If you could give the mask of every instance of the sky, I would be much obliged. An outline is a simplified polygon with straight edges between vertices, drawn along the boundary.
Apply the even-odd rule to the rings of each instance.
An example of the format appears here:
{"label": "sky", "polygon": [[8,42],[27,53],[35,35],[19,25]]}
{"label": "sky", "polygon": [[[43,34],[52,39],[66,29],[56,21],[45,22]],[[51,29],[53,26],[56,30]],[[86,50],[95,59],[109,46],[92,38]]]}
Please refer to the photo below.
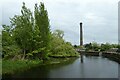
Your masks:
{"label": "sky", "polygon": [[8,18],[12,18],[15,15],[19,15],[21,10],[22,2],[25,2],[27,7],[31,9],[31,11],[34,11],[34,5],[35,3],[44,2],[46,9],[47,9],[50,21],[51,31],[53,31],[57,29],[63,30],[65,35],[64,36],[65,41],[71,42],[73,44],[79,45],[80,41],[79,24],[81,21],[83,24],[83,35],[84,39],[83,40],[84,44],[89,43],[94,41],[100,43],[107,43],[105,42],[114,43],[118,43],[118,4],[119,0],[1,0],[0,3],[0,11],[2,11],[2,13],[0,13],[0,26],[1,24],[5,24],[9,25],[10,23],[10,19]]}

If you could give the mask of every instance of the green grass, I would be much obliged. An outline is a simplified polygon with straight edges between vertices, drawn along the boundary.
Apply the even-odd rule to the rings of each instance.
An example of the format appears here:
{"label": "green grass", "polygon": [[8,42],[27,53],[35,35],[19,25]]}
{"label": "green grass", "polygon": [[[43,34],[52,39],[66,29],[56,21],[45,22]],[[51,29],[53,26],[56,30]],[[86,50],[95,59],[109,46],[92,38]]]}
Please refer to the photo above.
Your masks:
{"label": "green grass", "polygon": [[42,63],[42,61],[38,60],[18,60],[14,61],[10,60],[3,60],[2,63],[2,74],[15,74],[13,73],[24,71],[31,68],[32,67],[34,67]]}
{"label": "green grass", "polygon": [[10,60],[4,60],[6,59],[1,60],[2,66],[2,71],[1,69],[2,73],[3,74],[14,74],[18,72],[22,72],[26,70],[29,70],[30,68],[42,65],[56,64],[63,63],[70,60],[72,57],[76,57],[79,55],[77,54],[63,54],[65,55],[61,54],[53,54],[55,55],[51,55],[48,60],[45,61],[45,62],[41,60],[37,59],[39,60],[14,60],[8,59]]}
{"label": "green grass", "polygon": [[65,63],[73,58],[60,58],[62,57],[56,58],[51,58],[53,57],[49,58],[49,60],[47,60],[43,63],[42,59],[41,61],[39,60],[15,60],[17,61],[9,60],[2,60],[2,74],[4,75],[9,74],[7,75],[11,74],[9,75],[14,74],[20,72],[24,72],[25,70],[29,70],[30,68],[35,67],[42,65],[51,65],[56,64]]}
{"label": "green grass", "polygon": [[0,59],[0,75],[2,75],[2,59]]}

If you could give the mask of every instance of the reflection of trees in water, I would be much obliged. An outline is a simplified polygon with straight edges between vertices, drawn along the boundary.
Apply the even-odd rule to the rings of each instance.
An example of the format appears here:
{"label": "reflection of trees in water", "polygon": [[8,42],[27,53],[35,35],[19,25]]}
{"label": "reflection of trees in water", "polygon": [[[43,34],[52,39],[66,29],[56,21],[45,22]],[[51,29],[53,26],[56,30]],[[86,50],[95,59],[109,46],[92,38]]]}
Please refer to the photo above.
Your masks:
{"label": "reflection of trees in water", "polygon": [[58,68],[64,66],[72,64],[77,58],[69,58],[69,60],[65,61],[63,61],[67,59],[64,59],[60,58],[60,62],[62,63],[55,64],[51,64],[47,66],[46,67],[50,69],[54,68]]}
{"label": "reflection of trees in water", "polygon": [[44,66],[38,66],[40,67],[36,67],[29,69],[31,70],[24,71],[24,72],[13,75],[13,78],[45,78],[49,75],[46,75],[49,73],[49,69],[48,69]]}

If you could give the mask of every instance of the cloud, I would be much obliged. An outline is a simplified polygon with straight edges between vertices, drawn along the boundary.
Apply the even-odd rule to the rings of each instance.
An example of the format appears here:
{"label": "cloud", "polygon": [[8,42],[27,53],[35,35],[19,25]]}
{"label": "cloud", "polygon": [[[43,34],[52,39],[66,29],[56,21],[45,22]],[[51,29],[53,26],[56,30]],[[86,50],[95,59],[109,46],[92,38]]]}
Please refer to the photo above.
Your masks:
{"label": "cloud", "polygon": [[50,21],[51,29],[51,30],[60,29],[64,31],[65,32],[65,36],[64,37],[66,41],[69,41],[73,43],[71,44],[79,44],[79,23],[82,22],[83,22],[84,38],[84,42],[86,43],[90,42],[94,40],[98,42],[104,42],[117,43],[118,39],[117,40],[118,36],[118,16],[118,1],[120,0],[53,0],[31,0],[33,1],[27,0],[7,0],[2,0],[3,6],[3,11],[2,20],[4,24],[10,24],[9,21],[9,17],[13,17],[16,14],[20,14],[20,11],[22,4],[23,1],[25,2],[27,7],[31,9],[33,11],[35,2],[36,3],[38,3],[41,1],[45,3],[45,6],[48,12]]}

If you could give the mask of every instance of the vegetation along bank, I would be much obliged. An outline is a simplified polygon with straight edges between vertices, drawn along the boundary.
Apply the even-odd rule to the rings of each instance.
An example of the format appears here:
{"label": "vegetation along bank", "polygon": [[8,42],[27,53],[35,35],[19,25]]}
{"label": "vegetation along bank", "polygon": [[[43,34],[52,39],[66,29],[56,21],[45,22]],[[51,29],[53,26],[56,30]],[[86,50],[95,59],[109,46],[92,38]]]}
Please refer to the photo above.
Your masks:
{"label": "vegetation along bank", "polygon": [[[17,71],[23,71],[41,64],[45,64],[46,61],[50,61],[52,56],[53,59],[54,58],[66,58],[66,60],[69,60],[68,57],[75,57],[79,56],[78,52],[76,52],[74,48],[71,44],[72,43],[67,42],[63,39],[64,35],[64,32],[58,29],[54,31],[51,31],[50,26],[49,20],[48,13],[44,5],[44,3],[36,4],[35,4],[34,8],[34,12],[30,12],[32,11],[24,5],[26,4],[23,1],[23,5],[21,11],[21,15],[16,15],[12,18],[10,18],[11,25],[2,25],[3,28],[2,33],[1,37],[2,35],[2,59],[3,57],[2,64],[2,69],[3,67],[2,73],[5,74],[9,73],[12,74],[16,72]],[[53,63],[55,63],[54,61]]]}

